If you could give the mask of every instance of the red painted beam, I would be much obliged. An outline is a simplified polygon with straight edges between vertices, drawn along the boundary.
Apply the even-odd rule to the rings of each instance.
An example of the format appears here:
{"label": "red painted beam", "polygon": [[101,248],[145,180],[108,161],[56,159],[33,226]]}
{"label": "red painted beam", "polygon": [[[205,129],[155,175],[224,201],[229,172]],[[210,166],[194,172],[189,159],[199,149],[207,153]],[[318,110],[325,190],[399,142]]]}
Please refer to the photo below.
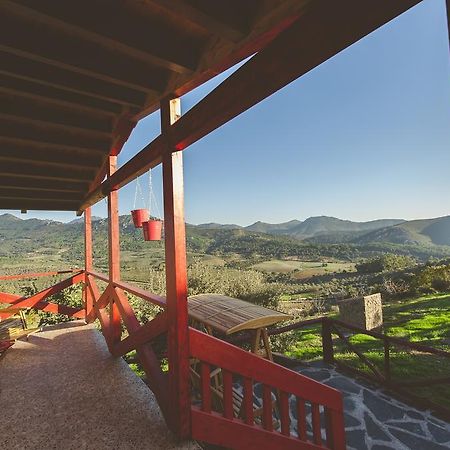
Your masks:
{"label": "red painted beam", "polygon": [[73,276],[39,292],[27,298],[23,297],[13,302],[13,306],[22,308],[33,307],[43,300],[50,296],[62,291],[63,290],[68,287],[78,283],[84,280],[84,273],[79,273]]}
{"label": "red painted beam", "polygon": [[113,283],[113,286],[119,288],[123,290],[139,297],[144,300],[145,300],[162,308],[166,308],[166,300],[164,297],[148,292],[141,288],[137,287],[122,281]]}
{"label": "red painted beam", "polygon": [[[120,247],[119,224],[118,199],[118,191],[111,191],[108,195],[108,243],[109,265],[109,282],[112,283],[120,280]],[[112,295],[109,309],[110,317],[110,328],[111,345],[120,342],[121,336],[121,320],[119,310],[115,300],[115,296]],[[108,179],[117,171],[117,156],[109,155]]]}
{"label": "red painted beam", "polygon": [[68,270],[48,272],[38,273],[29,273],[14,275],[10,275],[0,276],[0,281],[10,280],[25,279],[37,278],[40,277],[55,276],[63,274],[74,273],[80,272],[80,269],[68,269]]}
{"label": "red painted beam", "polygon": [[[322,450],[325,448],[309,442],[302,441],[294,437],[288,437],[281,434],[264,430],[260,427],[250,426],[238,419],[227,419],[214,412],[206,413],[193,406],[192,413],[192,437],[197,440],[206,442],[217,445],[221,447],[246,450],[258,450],[262,449],[269,450]],[[345,450],[345,446],[335,446],[334,450]]]}
{"label": "red painted beam", "polygon": [[[120,281],[112,283],[113,286],[130,293],[140,298],[156,305],[162,308],[166,308],[166,299],[163,297],[149,292],[139,287],[130,284],[123,281]],[[87,274],[104,282],[108,282],[108,276],[95,271],[91,271]]]}
{"label": "red painted beam", "polygon": [[[164,416],[167,423],[170,423],[169,403],[167,378],[164,375],[161,369],[160,363],[151,346],[147,343],[138,346],[136,350],[138,357],[147,376],[147,382],[157,399]],[[125,294],[119,289],[112,289],[115,296],[115,301],[128,332],[132,335],[139,332],[141,326],[132,309]],[[114,346],[110,350],[114,355]],[[158,320],[157,326],[161,325]]]}
{"label": "red painted beam", "polygon": [[190,407],[191,397],[189,354],[188,316],[187,297],[187,273],[184,204],[183,163],[183,153],[174,151],[170,143],[170,131],[171,127],[181,115],[180,99],[165,99],[161,104],[161,131],[166,143],[162,166],[163,172],[163,188],[164,210],[166,289],[166,310],[168,317],[168,345],[169,379],[169,404],[172,429],[181,439],[189,437],[191,433],[190,426]]}
{"label": "red painted beam", "polygon": [[[307,11],[285,30],[209,94],[170,128],[171,144],[178,150],[182,150],[234,118],[359,40],[423,0],[380,0],[368,2],[357,0],[342,0],[338,2],[331,2],[327,0],[316,0],[308,5]],[[160,135],[117,171],[112,177],[90,192],[79,209],[83,210],[103,198],[112,190],[122,187],[150,168],[161,163],[165,147],[165,139]]]}
{"label": "red painted beam", "polygon": [[141,326],[127,337],[115,345],[112,352],[114,356],[122,356],[131,351],[151,341],[163,333],[167,331],[168,324],[167,323],[167,315],[164,313],[157,316],[149,322]]}
{"label": "red painted beam", "polygon": [[92,270],[93,264],[93,258],[92,235],[92,217],[91,208],[87,208],[84,213],[84,233],[85,255],[85,273],[83,293],[83,297],[85,309],[85,313],[86,319],[89,322],[87,318],[93,310],[93,297],[91,292],[87,285],[89,281],[87,276],[88,271]]}
{"label": "red painted beam", "polygon": [[[84,318],[84,310],[80,308],[75,308],[63,305],[59,305],[51,302],[40,301],[35,306],[34,304],[33,309],[40,310],[46,312],[61,314],[66,315],[70,317],[77,318]],[[23,299],[23,297],[16,295],[9,294],[0,292],[0,303],[13,304],[15,308],[20,308],[24,309],[24,307],[14,305],[14,301],[19,301],[17,300]],[[10,317],[13,314],[1,314],[0,312],[0,317],[3,319]]]}
{"label": "red painted beam", "polygon": [[91,285],[92,281],[88,277],[88,281],[87,288],[89,291],[89,293],[93,300],[93,304],[91,312],[86,316],[86,321],[89,323],[93,322],[98,315],[99,315],[101,310],[105,308],[110,303],[111,293],[111,289],[109,285],[105,290],[98,298],[94,295],[98,293],[97,286],[93,289]]}
{"label": "red painted beam", "polygon": [[282,390],[290,393],[309,401],[323,405],[333,410],[342,411],[342,395],[339,391],[270,361],[248,352],[197,330],[190,328],[190,356],[240,375]]}

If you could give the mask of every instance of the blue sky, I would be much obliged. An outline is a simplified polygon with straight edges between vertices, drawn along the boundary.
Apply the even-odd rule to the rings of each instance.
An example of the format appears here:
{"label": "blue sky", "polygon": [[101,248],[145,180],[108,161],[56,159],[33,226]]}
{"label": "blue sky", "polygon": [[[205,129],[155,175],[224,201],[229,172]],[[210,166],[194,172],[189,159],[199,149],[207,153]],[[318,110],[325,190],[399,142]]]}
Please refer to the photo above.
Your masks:
{"label": "blue sky", "polygon": [[[278,222],[318,215],[329,215],[358,221],[389,217],[412,219],[450,214],[450,61],[444,0],[427,0],[395,20],[320,66],[187,149],[185,155],[186,220],[191,223],[213,222],[249,224],[257,220]],[[123,163],[159,134],[159,114],[155,113],[139,123],[120,155],[119,163]],[[182,101],[183,110],[189,109],[228,75],[228,72],[186,95]],[[120,191],[121,215],[132,209],[135,187],[133,183]],[[72,220],[75,214],[29,212],[26,217],[46,217],[61,220]],[[161,211],[161,172],[159,168],[152,170],[155,194]],[[95,215],[106,216],[106,204],[102,202],[93,209]]]}

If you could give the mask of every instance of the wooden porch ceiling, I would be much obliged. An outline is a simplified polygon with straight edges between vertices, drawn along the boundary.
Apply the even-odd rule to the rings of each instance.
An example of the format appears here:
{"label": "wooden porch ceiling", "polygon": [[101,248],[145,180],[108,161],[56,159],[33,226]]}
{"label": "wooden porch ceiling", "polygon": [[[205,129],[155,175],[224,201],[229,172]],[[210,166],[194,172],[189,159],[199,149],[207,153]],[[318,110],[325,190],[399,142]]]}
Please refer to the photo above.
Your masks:
{"label": "wooden porch ceiling", "polygon": [[[182,95],[245,58],[264,48],[289,26],[307,18],[309,8],[328,4],[322,0],[233,0],[221,1],[199,0],[69,0],[1,0],[0,5],[0,209],[80,210],[89,192],[105,177],[107,155],[118,153],[138,120],[159,108],[159,101],[169,94]],[[377,18],[381,25],[419,1],[399,0],[393,16],[392,8],[386,6],[386,14]],[[314,67],[322,62],[319,44],[317,54],[308,51],[304,57],[309,59],[306,65]],[[342,8],[350,13],[357,2],[353,0],[342,0]],[[343,29],[353,24],[348,19],[343,25]],[[306,27],[314,31],[314,23]],[[359,12],[353,19],[359,21]],[[373,30],[369,25],[366,34]],[[273,76],[270,70],[264,75]]]}

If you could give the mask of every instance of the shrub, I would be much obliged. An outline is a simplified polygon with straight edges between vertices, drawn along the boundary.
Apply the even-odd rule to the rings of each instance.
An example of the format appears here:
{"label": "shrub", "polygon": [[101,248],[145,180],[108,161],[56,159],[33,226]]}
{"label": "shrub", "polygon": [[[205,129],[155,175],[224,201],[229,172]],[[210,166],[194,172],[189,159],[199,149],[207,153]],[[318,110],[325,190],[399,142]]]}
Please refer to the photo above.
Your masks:
{"label": "shrub", "polygon": [[264,274],[253,270],[246,270],[226,268],[223,267],[219,268],[205,265],[200,262],[195,262],[188,268],[189,284],[189,294],[192,295],[203,293],[214,293],[242,299],[266,306],[277,307],[280,297],[288,288],[280,283],[271,283],[267,282]]}
{"label": "shrub", "polygon": [[387,254],[376,258],[370,259],[362,263],[356,265],[356,269],[358,273],[363,273],[363,274],[384,272],[389,271],[402,270],[406,268],[414,266],[417,262],[412,257],[401,255]]}
{"label": "shrub", "polygon": [[414,277],[411,284],[414,290],[419,293],[425,293],[446,291],[450,290],[450,265],[442,265],[438,266],[426,266]]}

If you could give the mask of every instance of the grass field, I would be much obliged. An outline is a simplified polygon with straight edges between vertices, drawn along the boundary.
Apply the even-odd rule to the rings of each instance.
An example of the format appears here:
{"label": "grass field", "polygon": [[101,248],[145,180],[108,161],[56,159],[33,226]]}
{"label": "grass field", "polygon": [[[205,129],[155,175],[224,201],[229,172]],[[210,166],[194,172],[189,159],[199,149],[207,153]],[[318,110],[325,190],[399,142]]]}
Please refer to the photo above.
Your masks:
{"label": "grass field", "polygon": [[[448,351],[450,351],[450,295],[435,295],[395,302],[385,305],[383,309],[385,328],[387,334]],[[424,379],[428,377],[447,377],[450,372],[450,360],[434,355],[401,348],[391,348],[391,368],[393,380],[399,382],[403,380]],[[290,356],[304,360],[316,360],[322,358],[322,344],[319,326],[312,326],[295,332],[296,343],[292,345],[287,352]],[[358,334],[350,336],[349,341],[368,357],[382,372],[384,357],[383,343],[379,340],[363,334]],[[414,393],[450,408],[450,384],[443,384],[432,387],[414,387]],[[369,369],[360,361],[356,354],[348,352],[342,345],[336,342],[335,349],[335,355],[336,359],[369,373]]]}
{"label": "grass field", "polygon": [[308,278],[315,275],[323,275],[329,273],[334,273],[346,271],[348,272],[355,271],[355,264],[346,262],[334,262],[312,261],[279,260],[278,260],[269,260],[251,266],[251,268],[257,270],[265,272],[272,272],[285,273],[294,272],[293,276],[298,279]]}

